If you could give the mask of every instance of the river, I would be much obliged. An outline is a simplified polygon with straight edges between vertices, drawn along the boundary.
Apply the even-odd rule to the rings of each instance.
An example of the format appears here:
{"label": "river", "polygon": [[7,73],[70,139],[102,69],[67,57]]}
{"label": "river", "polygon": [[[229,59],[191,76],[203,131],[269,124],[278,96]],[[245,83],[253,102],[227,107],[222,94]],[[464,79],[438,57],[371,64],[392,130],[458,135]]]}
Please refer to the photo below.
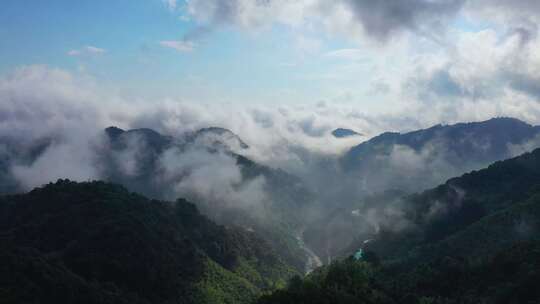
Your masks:
{"label": "river", "polygon": [[305,267],[305,274],[309,274],[310,273],[317,268],[323,266],[323,264],[321,260],[318,255],[317,255],[307,246],[303,240],[303,232],[301,232],[296,235],[296,238],[299,245],[304,251],[306,253],[307,259]]}

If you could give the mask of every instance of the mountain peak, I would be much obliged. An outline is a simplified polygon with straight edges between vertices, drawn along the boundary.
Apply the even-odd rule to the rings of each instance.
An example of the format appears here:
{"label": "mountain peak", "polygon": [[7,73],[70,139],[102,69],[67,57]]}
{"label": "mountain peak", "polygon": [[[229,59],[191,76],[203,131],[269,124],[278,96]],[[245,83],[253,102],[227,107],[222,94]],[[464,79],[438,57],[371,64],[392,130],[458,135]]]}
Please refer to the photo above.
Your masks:
{"label": "mountain peak", "polygon": [[234,132],[233,132],[228,129],[220,127],[211,126],[211,127],[202,128],[197,131],[197,133],[211,133],[220,134],[230,133],[234,134]]}
{"label": "mountain peak", "polygon": [[119,136],[126,131],[115,126],[110,126],[105,129],[105,132],[109,137],[114,138],[118,137]]}
{"label": "mountain peak", "polygon": [[519,119],[511,117],[495,117],[483,122],[484,123],[489,123],[508,124],[514,124],[521,125],[532,126],[529,124]]}
{"label": "mountain peak", "polygon": [[334,130],[333,130],[331,134],[335,137],[338,138],[345,138],[355,136],[362,136],[362,134],[355,131],[351,129],[343,128],[338,128]]}
{"label": "mountain peak", "polygon": [[[372,172],[393,172],[392,176],[398,188],[410,190],[426,189],[456,174],[484,167],[493,162],[511,157],[519,150],[532,148],[536,144],[531,140],[540,135],[540,129],[518,119],[505,117],[499,117],[484,121],[461,123],[449,125],[436,125],[429,128],[403,133],[384,133],[351,148],[343,157],[341,162],[345,170],[367,177],[369,174],[369,180],[374,182],[378,178],[387,182],[383,173],[379,175]],[[425,170],[413,176],[411,172],[405,174],[402,165],[402,160],[412,158]],[[441,166],[451,168],[450,170],[440,170]],[[396,177],[403,173],[408,178]],[[370,189],[376,187],[371,184]]]}
{"label": "mountain peak", "polygon": [[235,133],[230,130],[225,128],[212,126],[210,127],[202,128],[188,135],[188,140],[195,141],[201,141],[205,142],[211,146],[220,145],[224,145],[234,149],[246,149],[250,147]]}

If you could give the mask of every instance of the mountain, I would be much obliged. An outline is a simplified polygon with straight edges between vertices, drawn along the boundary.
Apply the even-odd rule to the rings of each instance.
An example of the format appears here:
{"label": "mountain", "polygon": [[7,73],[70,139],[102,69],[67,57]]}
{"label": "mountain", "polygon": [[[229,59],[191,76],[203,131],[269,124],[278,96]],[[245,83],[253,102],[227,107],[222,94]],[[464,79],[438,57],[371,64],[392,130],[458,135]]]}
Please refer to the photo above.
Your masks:
{"label": "mountain", "polygon": [[343,169],[351,174],[366,190],[372,193],[387,190],[389,185],[394,188],[412,192],[424,190],[435,186],[454,176],[482,168],[496,161],[512,157],[540,146],[539,138],[540,128],[512,118],[495,118],[483,122],[463,123],[452,125],[437,125],[430,128],[402,134],[388,132],[375,137],[350,149],[342,158],[340,162]]}
{"label": "mountain", "polygon": [[250,147],[237,135],[231,131],[227,129],[218,127],[209,127],[207,128],[203,128],[195,132],[186,134],[185,137],[188,142],[192,142],[201,141],[206,143],[206,145],[214,147],[226,147],[235,151],[239,151]]}
{"label": "mountain", "polygon": [[[299,247],[295,231],[304,225],[303,209],[308,207],[312,195],[303,185],[300,179],[280,169],[274,169],[257,163],[239,154],[229,144],[234,144],[239,149],[246,149],[247,145],[237,136],[229,130],[218,128],[208,128],[176,138],[164,135],[149,129],[138,129],[125,131],[114,127],[106,128],[108,148],[99,153],[104,169],[103,175],[105,180],[121,184],[129,189],[157,199],[170,199],[178,196],[178,185],[192,182],[192,176],[200,165],[205,173],[191,188],[202,188],[215,187],[209,190],[210,194],[206,196],[190,191],[179,193],[196,202],[202,212],[221,224],[240,226],[265,236],[288,262],[294,265],[300,270],[305,268],[306,253]],[[232,199],[226,201],[226,197],[217,197],[214,193],[221,189],[224,195],[233,193]],[[217,173],[207,170],[224,170],[224,179]],[[211,180],[217,176],[217,181]]]}
{"label": "mountain", "polygon": [[[133,187],[147,195],[153,196],[161,194],[161,191],[149,183],[144,184],[143,180],[148,180],[151,169],[156,165],[162,153],[171,148],[177,148],[184,150],[197,146],[206,149],[228,153],[239,152],[250,147],[231,131],[223,128],[214,127],[204,128],[196,131],[183,134],[178,138],[161,134],[151,129],[143,128],[128,130],[124,130],[117,127],[107,127],[104,132],[105,136],[104,141],[107,146],[101,148],[102,142],[92,143],[98,151],[89,151],[96,154],[95,165],[101,175],[105,175],[113,181],[118,182],[126,182],[128,187]],[[15,166],[30,167],[49,149],[66,143],[62,135],[52,135],[47,137],[33,138],[18,138],[6,136],[0,138],[0,194],[10,194],[25,191],[24,187],[19,183],[11,170]],[[112,155],[114,151],[121,151],[125,154],[112,156],[118,161],[129,155],[133,158],[128,165],[125,161],[119,166],[106,155]],[[114,180],[122,176],[132,176],[130,180]]]}
{"label": "mountain", "polygon": [[[426,190],[444,182],[450,178],[474,170],[483,168],[496,161],[509,158],[540,146],[539,127],[535,127],[516,119],[506,118],[495,118],[484,122],[466,123],[446,126],[438,125],[431,128],[403,134],[395,133],[385,133],[352,148],[340,161],[344,173],[339,180],[341,196],[336,197],[337,203],[324,205],[324,212],[304,230],[304,240],[321,259],[328,261],[348,253],[364,241],[371,238],[380,228],[381,224],[391,223],[394,230],[410,224],[410,220],[401,214],[407,209],[401,205],[408,204],[402,199],[406,194]],[[347,252],[346,248],[356,239],[357,244]]]}
{"label": "mountain", "polygon": [[11,171],[11,167],[15,165],[31,165],[39,155],[40,155],[48,148],[51,143],[51,139],[45,138],[37,139],[30,142],[26,142],[20,139],[12,137],[0,137],[0,194],[16,193],[22,190],[21,186]]}
{"label": "mountain", "polygon": [[317,195],[321,197],[333,191],[328,203],[320,207],[323,211],[303,230],[304,240],[322,260],[329,261],[344,254],[343,250],[357,238],[362,242],[367,239],[379,229],[380,222],[392,222],[394,227],[403,226],[409,223],[401,217],[402,208],[395,208],[402,205],[402,197],[406,194],[426,190],[444,182],[450,178],[467,172],[485,167],[496,161],[509,158],[540,146],[540,128],[512,118],[495,118],[484,122],[466,123],[445,126],[439,125],[426,129],[403,134],[397,133],[383,133],[350,149],[339,161],[338,170],[334,172],[335,178],[328,180],[329,188],[322,188]]}
{"label": "mountain", "polygon": [[[463,254],[481,257],[519,240],[532,240],[540,238],[540,177],[540,148],[531,152],[508,160],[496,162],[485,169],[468,173],[460,177],[454,178],[439,186],[421,193],[408,196],[403,199],[401,207],[403,220],[407,221],[409,225],[404,229],[391,232],[390,221],[387,227],[380,227],[384,232],[378,240],[368,243],[370,248],[377,251],[381,256],[399,259],[410,253],[410,258],[419,258],[426,260],[430,254],[449,246],[458,249]],[[401,242],[389,248],[384,245],[384,238],[400,238]],[[430,246],[422,249],[423,245]]]}
{"label": "mountain", "polygon": [[540,148],[515,158],[497,162],[484,169],[465,174],[433,189],[403,198],[403,217],[411,224],[402,230],[393,231],[383,226],[375,240],[362,246],[365,250],[373,251],[389,265],[388,274],[392,272],[393,279],[387,278],[389,285],[399,282],[409,282],[395,291],[399,293],[408,292],[412,289],[427,296],[453,299],[460,303],[537,303],[540,299],[540,292],[534,287],[540,276]]}
{"label": "mountain", "polygon": [[157,201],[129,192],[123,187],[102,182],[75,183],[65,179],[24,194],[0,197],[0,259],[0,294],[2,303],[248,303],[261,293],[283,285],[286,280],[296,272],[279,258],[268,243],[253,233],[237,228],[218,226],[199,213],[194,205],[182,199],[173,202]]}
{"label": "mountain", "polygon": [[540,278],[540,241],[522,242],[493,255],[491,259],[479,263],[471,262],[459,257],[445,256],[433,262],[422,264],[407,272],[379,264],[375,258],[368,254],[361,260],[356,260],[352,257],[323,267],[304,278],[296,277],[291,280],[286,289],[278,290],[270,294],[263,295],[256,303],[261,304],[324,304],[331,303],[338,304],[359,303],[382,304],[445,304],[449,303],[470,304],[480,303],[493,304],[507,304],[538,303],[540,299],[540,292],[537,287],[537,283]]}
{"label": "mountain", "polygon": [[363,135],[359,133],[350,129],[340,128],[336,128],[338,129],[333,130],[331,134],[335,137],[338,138],[344,138],[354,136],[361,136]]}
{"label": "mountain", "polygon": [[[406,257],[426,260],[438,251],[449,250],[449,246],[455,249],[459,248],[459,252],[481,256],[487,254],[496,247],[505,246],[517,239],[536,237],[540,228],[536,211],[536,194],[540,189],[540,149],[514,158],[497,162],[484,169],[467,173],[459,177],[453,178],[438,186],[420,193],[408,195],[398,192],[389,192],[361,200],[341,210],[334,218],[350,218],[350,224],[345,231],[357,239],[344,254],[351,254],[360,247],[367,247],[386,259],[399,260]],[[353,216],[352,211],[363,216]],[[372,240],[364,246],[364,240]]]}
{"label": "mountain", "polygon": [[[241,176],[241,183],[248,183],[258,178],[264,178],[267,193],[274,196],[271,202],[286,203],[289,207],[300,204],[306,201],[306,197],[310,195],[298,178],[279,169],[275,169],[259,164],[240,154],[233,147],[244,149],[249,147],[237,135],[226,129],[212,127],[185,134],[179,138],[163,135],[150,129],[137,129],[125,131],[114,127],[109,127],[104,131],[107,135],[108,149],[102,150],[102,159],[105,164],[105,179],[124,185],[133,191],[137,191],[149,196],[159,198],[174,196],[174,193],[166,192],[175,187],[164,184],[172,181],[157,180],[156,176],[162,176],[164,170],[162,161],[166,152],[172,152],[176,161],[188,158],[193,161],[193,154],[212,156],[221,161],[232,160],[240,170]],[[187,168],[185,174],[180,173],[175,182],[180,181],[189,174]],[[127,155],[133,160],[127,163],[122,160]],[[219,155],[224,155],[223,159],[218,158]]]}
{"label": "mountain", "polygon": [[287,288],[262,297],[258,303],[434,303],[539,303],[540,291],[535,287],[540,279],[540,149],[514,158],[497,162],[484,169],[471,172],[450,180],[439,186],[421,193],[404,196],[397,200],[391,193],[387,202],[381,195],[379,214],[367,211],[377,208],[376,200],[369,202],[367,209],[358,208],[355,213],[364,215],[357,221],[371,221],[374,229],[357,238],[357,242],[350,246],[344,258],[319,269],[303,279],[292,279]]}
{"label": "mountain", "polygon": [[[283,171],[256,163],[237,151],[241,146],[230,133],[213,129],[178,137],[165,136],[150,129],[124,130],[112,127],[105,130],[105,138],[96,155],[96,162],[106,180],[123,184],[126,188],[104,182],[78,183],[62,180],[27,193],[0,197],[0,242],[0,299],[10,302],[70,302],[107,303],[119,302],[152,303],[434,303],[539,303],[540,291],[535,287],[540,279],[540,149],[449,179],[436,186],[410,194],[409,190],[433,183],[432,175],[425,176],[430,182],[401,190],[390,188],[326,205],[311,205],[312,196],[299,179]],[[458,171],[482,163],[481,159],[503,157],[534,146],[537,128],[513,119],[494,119],[487,122],[436,127],[419,131],[417,135],[384,135],[379,146],[370,141],[362,144],[369,153],[355,161],[379,162],[380,170],[364,164],[373,180],[381,173],[393,173],[414,185],[415,174],[449,166]],[[30,163],[52,143],[46,141],[16,158],[3,157],[4,165],[12,161]],[[312,266],[320,264],[319,256],[329,263],[302,278],[307,262]],[[196,206],[183,199],[171,203],[159,198],[179,197],[184,192]],[[239,144],[235,148],[218,139],[221,133]],[[348,177],[354,182],[359,173],[353,169]],[[405,167],[386,166],[385,161],[392,161]],[[147,193],[149,198],[128,191]]]}
{"label": "mountain", "polygon": [[399,219],[395,219],[394,211],[400,215],[400,210],[395,207],[400,205],[401,198],[407,194],[405,192],[396,190],[390,190],[364,197],[360,197],[350,202],[342,202],[339,205],[327,208],[326,213],[315,220],[304,230],[303,237],[305,241],[314,252],[326,263],[331,263],[332,260],[341,258],[356,251],[361,246],[364,241],[372,238],[378,230],[380,225],[390,221],[397,227],[401,224]]}
{"label": "mountain", "polygon": [[[259,164],[240,154],[249,146],[230,130],[214,127],[205,128],[175,137],[161,134],[149,128],[126,130],[110,126],[88,146],[77,146],[75,153],[87,154],[95,178],[106,181],[121,184],[129,190],[142,194],[153,199],[174,200],[178,197],[184,197],[196,202],[199,209],[217,223],[229,226],[239,226],[265,236],[287,261],[296,266],[300,270],[304,269],[307,253],[300,247],[296,238],[296,231],[304,225],[301,211],[311,200],[311,194],[303,185],[300,179],[283,171]],[[26,169],[41,161],[44,156],[65,144],[62,138],[48,138],[40,140],[14,140],[0,138],[0,194],[20,193],[26,190],[13,173],[14,165]],[[88,151],[79,151],[80,147]]]}

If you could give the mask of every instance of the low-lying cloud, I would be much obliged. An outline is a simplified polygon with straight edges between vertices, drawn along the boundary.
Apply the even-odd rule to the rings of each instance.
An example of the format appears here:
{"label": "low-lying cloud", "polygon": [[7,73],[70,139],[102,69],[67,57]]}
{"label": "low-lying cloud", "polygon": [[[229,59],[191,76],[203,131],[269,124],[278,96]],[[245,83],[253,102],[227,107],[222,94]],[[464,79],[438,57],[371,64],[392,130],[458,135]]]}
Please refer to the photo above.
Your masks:
{"label": "low-lying cloud", "polygon": [[[301,216],[313,220],[337,206],[352,209],[366,195],[393,188],[414,191],[432,186],[452,176],[463,173],[467,168],[456,167],[443,143],[434,141],[417,150],[398,144],[381,160],[383,165],[352,175],[339,165],[340,156],[351,147],[383,131],[406,131],[425,127],[439,121],[479,120],[509,113],[533,123],[540,123],[540,112],[536,103],[523,98],[519,108],[501,98],[490,104],[475,101],[456,106],[453,113],[423,101],[409,104],[408,117],[402,111],[374,114],[366,114],[348,105],[325,103],[311,105],[269,106],[217,104],[208,105],[170,100],[129,102],[120,96],[109,93],[88,77],[45,66],[27,66],[0,77],[0,167],[8,171],[23,191],[60,178],[69,178],[74,180],[107,179],[126,182],[128,186],[156,197],[172,200],[178,197],[185,197],[199,203],[203,210],[220,218],[219,210],[238,210],[259,218],[271,216],[267,207],[280,193],[274,193],[269,180],[262,176],[246,179],[233,154],[208,149],[216,139],[212,136],[200,138],[191,148],[183,149],[178,146],[168,146],[158,153],[148,147],[148,143],[134,135],[123,143],[124,149],[112,149],[103,129],[113,124],[126,129],[149,128],[178,139],[199,129],[211,126],[224,127],[236,133],[249,145],[249,149],[236,142],[234,150],[262,164],[294,174],[313,195],[302,197],[311,206]],[[363,214],[367,233],[382,225],[400,230],[407,227],[402,208],[391,201],[380,208],[366,209]],[[367,135],[341,139],[333,137],[330,132],[337,127],[347,127]],[[535,148],[536,142],[532,141],[508,147],[512,154]],[[292,181],[288,191],[294,195],[297,189]],[[336,229],[349,229],[343,225],[335,223]],[[0,178],[7,178],[2,171]],[[141,164],[153,164],[147,168]]]}
{"label": "low-lying cloud", "polygon": [[212,204],[223,204],[219,206],[207,206],[211,208],[224,208],[247,209],[260,207],[267,198],[263,188],[265,183],[264,177],[260,176],[245,183],[240,169],[235,158],[222,152],[213,153],[201,148],[191,148],[186,152],[174,148],[164,152],[159,161],[164,174],[160,178],[173,183],[174,196],[185,195],[197,201],[203,201]]}
{"label": "low-lying cloud", "polygon": [[[45,138],[55,138],[55,144],[51,146],[83,156],[90,147],[80,142],[98,142],[94,146],[99,144],[99,136],[107,125],[115,125],[125,128],[150,128],[165,134],[176,136],[210,126],[224,127],[238,134],[250,147],[242,153],[261,163],[280,168],[295,174],[309,176],[312,168],[324,166],[354,145],[384,131],[406,131],[426,127],[439,122],[453,123],[462,120],[479,120],[508,115],[520,118],[534,124],[540,122],[540,105],[527,99],[507,100],[499,98],[492,101],[475,100],[450,103],[431,103],[424,102],[408,104],[408,117],[399,108],[394,112],[374,114],[364,113],[350,105],[323,103],[311,105],[269,106],[218,104],[202,104],[169,100],[139,102],[128,102],[116,95],[109,95],[90,78],[45,66],[27,66],[0,78],[1,120],[0,137],[16,139],[19,145]],[[341,139],[334,138],[330,133],[336,127],[349,127],[367,136]],[[396,161],[403,165],[412,165],[416,156],[412,154],[404,161]],[[127,162],[123,168],[127,172],[135,170],[133,163]],[[92,157],[83,157],[89,161],[78,161],[78,163],[88,163]],[[83,166],[81,172],[86,172],[89,166]],[[87,178],[93,178],[96,174],[89,174]],[[34,183],[26,183],[32,186],[39,185]],[[451,105],[454,111],[447,111]],[[62,145],[74,145],[69,148]]]}

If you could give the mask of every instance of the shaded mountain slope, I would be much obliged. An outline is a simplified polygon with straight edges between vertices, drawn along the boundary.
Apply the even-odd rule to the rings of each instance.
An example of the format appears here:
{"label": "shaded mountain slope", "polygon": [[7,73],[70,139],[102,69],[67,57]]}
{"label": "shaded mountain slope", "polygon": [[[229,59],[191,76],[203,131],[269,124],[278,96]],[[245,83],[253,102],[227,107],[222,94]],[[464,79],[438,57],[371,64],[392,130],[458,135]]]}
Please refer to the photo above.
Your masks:
{"label": "shaded mountain slope", "polygon": [[[111,127],[106,130],[110,143],[110,150],[104,152],[105,161],[108,165],[105,174],[109,180],[125,185],[133,191],[137,191],[154,197],[161,198],[165,195],[174,196],[174,193],[168,193],[173,187],[162,180],[156,179],[168,168],[163,168],[164,164],[159,162],[164,157],[163,153],[168,150],[175,152],[176,159],[182,159],[187,152],[194,152],[200,154],[208,153],[217,155],[224,154],[225,158],[231,158],[240,170],[242,179],[241,183],[248,183],[258,178],[264,178],[265,191],[270,197],[269,207],[276,207],[299,208],[311,199],[309,191],[304,187],[300,179],[280,169],[274,169],[257,163],[235,152],[223,141],[218,141],[217,137],[212,137],[212,141],[205,139],[199,142],[197,138],[211,135],[216,136],[225,135],[225,139],[232,137],[239,141],[243,149],[248,147],[241,139],[229,130],[218,128],[206,128],[179,138],[162,135],[149,129],[138,129],[126,131]],[[135,153],[131,156],[135,161],[133,170],[125,170],[124,165],[118,158],[126,153]],[[180,181],[190,173],[186,168],[185,173],[179,173],[175,181]]]}
{"label": "shaded mountain slope", "polygon": [[350,129],[342,128],[338,128],[334,130],[333,130],[331,134],[335,137],[338,138],[345,138],[353,136],[362,136],[362,134]]}
{"label": "shaded mountain slope", "polygon": [[291,280],[287,288],[262,297],[257,302],[261,304],[302,304],[331,304],[359,303],[388,304],[396,303],[405,304],[474,304],[478,303],[495,304],[511,304],[538,303],[540,295],[537,285],[540,275],[540,241],[524,241],[517,243],[503,251],[495,252],[489,259],[476,263],[449,254],[431,262],[421,264],[409,271],[401,271],[380,265],[374,260],[370,260],[366,257],[363,261],[357,261],[352,258],[334,262],[319,269],[303,279],[297,278]]}
{"label": "shaded mountain slope", "polygon": [[[439,187],[400,199],[396,207],[402,211],[395,219],[390,217],[380,223],[380,230],[364,236],[374,238],[367,243],[362,238],[347,251],[349,255],[360,252],[360,260],[350,257],[322,268],[305,278],[292,280],[287,288],[259,299],[259,303],[431,303],[439,304],[456,303],[538,303],[540,299],[537,283],[540,278],[540,149],[515,158],[498,162],[485,169],[451,179]],[[396,220],[408,223],[396,230]],[[393,203],[383,202],[386,207]]]}
{"label": "shaded mountain slope", "polygon": [[[126,130],[115,127],[108,127],[88,145],[80,147],[87,151],[70,151],[84,154],[92,169],[91,175],[103,180],[120,184],[130,190],[154,199],[171,200],[182,197],[195,201],[202,212],[221,224],[238,226],[261,235],[272,241],[280,253],[300,270],[304,269],[305,255],[297,243],[295,232],[303,223],[302,210],[312,198],[310,193],[298,178],[278,169],[274,169],[257,163],[238,153],[249,147],[238,136],[229,130],[215,127],[206,128],[177,137],[167,136],[146,128]],[[0,138],[0,193],[21,193],[25,187],[19,182],[13,169],[17,166],[25,172],[35,173],[34,163],[47,167],[43,160],[50,156],[47,152],[63,146],[62,138],[33,141],[29,140],[21,144],[17,141]],[[78,165],[69,163],[74,169],[77,173]],[[54,179],[66,177],[61,175]]]}
{"label": "shaded mountain slope", "polygon": [[[524,156],[515,161],[493,166],[497,173],[482,170],[465,175],[457,179],[451,179],[444,185],[404,200],[404,194],[428,189],[447,180],[453,176],[458,176],[473,169],[484,168],[494,161],[508,158],[522,149],[531,149],[538,143],[538,128],[515,119],[505,118],[496,118],[484,122],[466,123],[447,126],[438,125],[428,129],[403,134],[395,133],[385,133],[359,145],[350,150],[341,161],[348,173],[346,182],[355,181],[352,188],[348,188],[343,191],[349,194],[361,187],[364,194],[341,201],[334,206],[330,206],[323,216],[306,229],[306,241],[321,257],[330,258],[353,252],[365,241],[373,239],[382,226],[384,234],[392,235],[392,231],[423,226],[428,219],[432,227],[424,236],[414,232],[414,237],[435,240],[455,230],[457,226],[469,224],[509,201],[515,202],[526,197],[528,189],[539,181],[537,161],[534,156]],[[396,250],[402,239],[386,243],[388,251],[400,256],[403,252]],[[445,217],[435,220],[441,213],[449,213]],[[489,200],[489,205],[478,201]],[[468,202],[461,207],[462,199]],[[353,239],[353,247],[347,248]],[[460,209],[452,206],[460,204]]]}
{"label": "shaded mountain slope", "polygon": [[473,170],[482,168],[496,161],[506,159],[538,147],[539,128],[513,118],[495,118],[483,122],[463,123],[452,125],[439,125],[426,129],[402,134],[398,133],[384,133],[350,149],[340,161],[343,168],[365,183],[372,193],[386,189],[380,188],[389,184],[396,188],[414,192],[430,188],[452,177]]}
{"label": "shaded mountain slope", "polygon": [[[298,245],[294,233],[303,223],[302,209],[308,208],[312,197],[300,179],[280,169],[274,169],[257,163],[237,153],[226,142],[236,142],[243,149],[247,148],[246,144],[231,131],[219,128],[208,128],[177,138],[162,135],[152,130],[140,129],[125,131],[115,128],[107,128],[110,149],[105,149],[101,155],[105,168],[104,179],[125,185],[129,190],[139,192],[154,198],[167,199],[189,194],[191,200],[195,200],[202,212],[221,224],[239,226],[265,236],[284,258],[300,270],[304,269],[305,254]],[[191,178],[194,170],[192,163],[199,163],[203,167],[210,163],[209,170],[219,170],[225,167],[225,179],[217,181],[216,187],[221,188],[227,185],[237,172],[240,177],[224,191],[241,193],[232,201],[226,202],[196,193],[177,193],[178,185]],[[206,188],[205,184],[212,185],[206,179],[197,181],[196,187]],[[246,190],[244,195],[243,189],[256,189],[255,194]],[[226,139],[220,142],[221,135]],[[125,162],[126,158],[134,161]],[[208,174],[209,179],[215,174]]]}
{"label": "shaded mountain slope", "polygon": [[240,137],[231,131],[227,129],[218,127],[210,127],[206,128],[203,128],[199,130],[192,133],[189,133],[184,136],[184,141],[192,143],[198,141],[203,142],[207,145],[215,148],[219,148],[219,147],[231,149],[234,151],[240,151],[249,147]]}
{"label": "shaded mountain slope", "polygon": [[127,191],[122,187],[101,182],[77,183],[62,180],[26,194],[0,197],[0,236],[3,245],[0,250],[3,259],[0,283],[0,293],[3,299],[11,299],[15,302],[25,302],[100,303],[246,303],[263,290],[275,288],[295,272],[280,259],[268,245],[254,234],[240,230],[216,225],[198,213],[194,205],[183,200],[173,203],[151,200]]}
{"label": "shaded mountain slope", "polygon": [[[378,230],[362,235],[350,248],[348,253],[354,252],[355,248],[364,247],[363,241],[368,238],[375,238],[366,247],[376,252],[385,259],[406,259],[410,253],[418,259],[427,259],[435,250],[434,246],[442,246],[441,252],[453,247],[460,252],[480,253],[499,248],[494,241],[499,241],[506,245],[514,240],[521,239],[530,240],[539,235],[537,194],[540,184],[540,148],[531,152],[508,160],[496,162],[485,169],[465,174],[461,177],[453,178],[437,187],[418,194],[406,196],[400,199],[380,202],[382,208],[393,207],[394,214],[382,214],[378,219],[380,225]],[[479,246],[485,241],[492,245]],[[430,246],[423,250],[421,246]]]}

